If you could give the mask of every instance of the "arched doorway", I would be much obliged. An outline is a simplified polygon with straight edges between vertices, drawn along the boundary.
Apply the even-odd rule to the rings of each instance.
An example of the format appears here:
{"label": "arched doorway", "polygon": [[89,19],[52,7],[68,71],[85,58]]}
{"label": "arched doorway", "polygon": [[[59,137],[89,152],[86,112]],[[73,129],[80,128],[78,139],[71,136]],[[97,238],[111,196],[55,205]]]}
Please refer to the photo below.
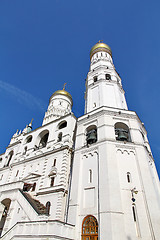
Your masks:
{"label": "arched doorway", "polygon": [[98,240],[98,223],[95,217],[90,215],[86,217],[85,217],[82,224],[82,240]]}
{"label": "arched doorway", "polygon": [[7,198],[5,199],[1,202],[3,204],[4,208],[1,219],[0,224],[0,237],[3,230],[4,225],[7,217],[8,212],[11,202],[11,200]]}

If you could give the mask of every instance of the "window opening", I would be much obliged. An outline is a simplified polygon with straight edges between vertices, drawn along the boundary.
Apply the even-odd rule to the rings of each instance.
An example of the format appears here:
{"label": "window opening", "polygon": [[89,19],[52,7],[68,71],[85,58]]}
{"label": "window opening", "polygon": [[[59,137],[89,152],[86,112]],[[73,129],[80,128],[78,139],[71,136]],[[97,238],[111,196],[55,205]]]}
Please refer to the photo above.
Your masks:
{"label": "window opening", "polygon": [[56,163],[56,159],[54,159],[54,163],[53,165],[55,168]]}
{"label": "window opening", "polygon": [[19,170],[17,170],[16,174],[16,178],[18,176],[19,172]]}
{"label": "window opening", "polygon": [[30,137],[27,137],[26,143],[30,143],[32,140],[32,136],[28,136]]}
{"label": "window opening", "polygon": [[13,151],[10,152],[8,158],[9,156],[8,161],[8,162],[6,166],[9,166],[9,164],[11,160],[13,155]]}
{"label": "window opening", "polygon": [[35,191],[36,187],[36,183],[35,182],[32,186],[32,192]]}
{"label": "window opening", "polygon": [[27,151],[27,147],[25,147],[24,150],[23,154],[25,155]]}
{"label": "window opening", "polygon": [[55,177],[51,177],[50,187],[51,185],[51,187],[54,186]]}
{"label": "window opening", "polygon": [[21,212],[20,211],[20,208],[18,208],[17,213]]}
{"label": "window opening", "polygon": [[31,190],[33,185],[34,184],[24,183],[23,190],[25,192],[27,192]]}
{"label": "window opening", "polygon": [[106,74],[105,76],[106,80],[111,80],[111,75],[110,74]]}
{"label": "window opening", "polygon": [[89,183],[92,183],[92,171],[93,170],[89,169]]}
{"label": "window opening", "polygon": [[135,223],[136,233],[139,238],[141,236],[140,232],[140,228],[139,225],[137,212],[135,203],[133,206],[132,204],[132,209],[133,219]]}
{"label": "window opening", "polygon": [[97,82],[98,79],[96,75],[93,79],[95,83],[96,82]]}
{"label": "window opening", "polygon": [[51,202],[50,204],[49,200],[46,204],[46,212],[49,216],[50,210]]}
{"label": "window opening", "polygon": [[49,134],[50,133],[46,133],[41,139],[39,145],[41,147],[45,147],[47,143]]}
{"label": "window opening", "polygon": [[62,141],[62,134],[61,131],[58,135],[58,142]]}
{"label": "window opening", "polygon": [[59,124],[59,129],[65,128],[67,126],[67,122],[65,121]]}
{"label": "window opening", "polygon": [[96,126],[92,126],[90,127],[89,127],[87,131],[86,136],[87,146],[88,144],[92,144],[96,142],[97,142],[97,130]]}
{"label": "window opening", "polygon": [[131,181],[131,175],[128,171],[127,174],[127,180],[129,184]]}
{"label": "window opening", "polygon": [[96,107],[96,103],[94,101],[93,107]]}
{"label": "window opening", "polygon": [[132,206],[133,216],[134,221],[136,222],[137,219],[136,218],[135,206]]}
{"label": "window opening", "polygon": [[129,129],[127,125],[123,123],[119,122],[115,124],[115,130],[116,140],[122,141],[126,141],[130,142],[131,141]]}

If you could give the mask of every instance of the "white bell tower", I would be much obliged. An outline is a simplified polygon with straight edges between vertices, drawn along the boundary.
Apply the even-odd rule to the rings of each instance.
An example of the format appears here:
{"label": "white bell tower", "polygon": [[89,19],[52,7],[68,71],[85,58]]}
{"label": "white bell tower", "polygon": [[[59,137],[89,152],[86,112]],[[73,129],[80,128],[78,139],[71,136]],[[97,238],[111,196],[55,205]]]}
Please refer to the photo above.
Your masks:
{"label": "white bell tower", "polygon": [[150,148],[145,127],[135,112],[128,110],[120,78],[115,69],[112,59],[112,53],[110,47],[103,43],[99,42],[92,48],[90,53],[91,65],[86,81],[85,108],[85,115],[81,116],[77,121],[77,126],[71,185],[71,190],[69,203],[68,222],[76,225],[76,235],[75,240],[134,240],[138,239],[145,240],[160,240],[160,189],[159,180]]}
{"label": "white bell tower", "polygon": [[66,90],[65,92],[65,87],[66,83],[65,82],[63,90],[59,90],[53,93],[51,97],[50,96],[49,105],[47,111],[45,114],[42,125],[44,125],[59,118],[68,114],[71,113],[72,109],[73,101],[72,102],[72,97]]}
{"label": "white bell tower", "polygon": [[110,48],[107,44],[100,42],[93,46],[90,52],[90,59],[91,61],[90,70],[87,76],[86,83],[86,91],[85,98],[86,102],[85,113],[87,113],[93,110],[102,106],[105,106],[119,109],[123,109],[127,110],[127,106],[124,94],[124,91],[122,87],[121,80],[120,76],[118,74],[115,69],[112,58],[112,52]]}

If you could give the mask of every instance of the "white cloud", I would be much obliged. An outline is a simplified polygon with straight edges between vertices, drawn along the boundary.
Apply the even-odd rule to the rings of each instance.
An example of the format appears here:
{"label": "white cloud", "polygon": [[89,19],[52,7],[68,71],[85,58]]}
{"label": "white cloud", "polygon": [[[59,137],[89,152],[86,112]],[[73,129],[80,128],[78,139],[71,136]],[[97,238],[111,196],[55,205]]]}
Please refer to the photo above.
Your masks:
{"label": "white cloud", "polygon": [[44,111],[46,107],[44,103],[44,102],[39,99],[35,97],[29,93],[16,87],[15,86],[8,83],[6,83],[0,80],[0,89],[4,90],[9,93],[16,98],[16,99],[19,103],[23,104],[29,108],[31,109],[35,109],[35,108],[39,110],[44,112]]}

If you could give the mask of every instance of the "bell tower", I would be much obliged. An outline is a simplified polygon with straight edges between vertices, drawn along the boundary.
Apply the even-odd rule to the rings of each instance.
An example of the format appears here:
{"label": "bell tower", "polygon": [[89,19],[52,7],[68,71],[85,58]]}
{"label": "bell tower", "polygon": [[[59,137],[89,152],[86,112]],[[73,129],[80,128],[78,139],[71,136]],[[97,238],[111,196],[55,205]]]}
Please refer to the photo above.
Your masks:
{"label": "bell tower", "polygon": [[127,110],[127,106],[124,94],[124,91],[122,87],[121,80],[120,76],[118,74],[115,69],[112,58],[112,53],[111,49],[108,45],[104,43],[99,41],[96,45],[93,46],[90,52],[90,58],[91,62],[90,69],[87,76],[86,83],[86,90],[85,99],[86,103],[85,108],[85,113],[88,113],[93,110],[100,107],[105,106],[119,109],[123,109]]}
{"label": "bell tower", "polygon": [[72,109],[73,101],[72,102],[72,97],[66,90],[65,92],[65,87],[66,83],[65,82],[63,89],[64,90],[59,90],[53,93],[51,97],[50,96],[49,104],[48,108],[46,112],[43,120],[43,124],[41,125],[44,125],[50,122],[60,118],[63,116],[65,116],[70,113],[71,113]]}
{"label": "bell tower", "polygon": [[76,225],[76,240],[95,240],[99,239],[118,240],[131,240],[135,239],[148,240],[156,240],[160,238],[160,229],[158,224],[160,221],[160,189],[159,180],[150,148],[145,127],[135,112],[128,110],[120,78],[114,67],[111,48],[105,43],[99,42],[92,47],[90,54],[91,65],[86,80],[85,107],[85,115],[81,116],[77,121],[77,126],[73,165],[71,187],[68,216],[67,221]]}

